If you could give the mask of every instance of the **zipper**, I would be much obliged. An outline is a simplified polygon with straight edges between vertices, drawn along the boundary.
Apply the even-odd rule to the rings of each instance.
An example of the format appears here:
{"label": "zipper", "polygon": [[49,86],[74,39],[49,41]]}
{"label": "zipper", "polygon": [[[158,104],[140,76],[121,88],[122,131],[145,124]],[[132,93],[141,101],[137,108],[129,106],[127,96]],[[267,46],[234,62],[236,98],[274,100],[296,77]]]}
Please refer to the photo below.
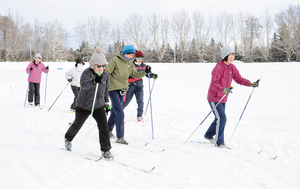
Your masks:
{"label": "zipper", "polygon": [[229,75],[230,77],[229,72],[229,66],[230,66],[229,64],[227,68],[228,76],[228,81],[226,86],[227,86],[228,89],[229,85],[228,87],[229,82],[229,77],[230,79]]}

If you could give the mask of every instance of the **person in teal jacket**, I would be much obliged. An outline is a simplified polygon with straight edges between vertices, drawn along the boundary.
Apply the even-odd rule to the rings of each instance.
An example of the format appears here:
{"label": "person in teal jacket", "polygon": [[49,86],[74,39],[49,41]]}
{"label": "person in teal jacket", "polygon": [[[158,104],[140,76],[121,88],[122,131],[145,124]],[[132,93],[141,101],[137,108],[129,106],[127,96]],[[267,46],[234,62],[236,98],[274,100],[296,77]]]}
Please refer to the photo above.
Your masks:
{"label": "person in teal jacket", "polygon": [[114,138],[112,131],[115,125],[116,127],[116,132],[117,136],[116,143],[127,144],[129,143],[124,139],[124,113],[122,105],[124,95],[128,89],[129,84],[128,81],[129,76],[136,78],[140,78],[144,76],[151,71],[151,67],[147,66],[143,72],[137,72],[135,67],[131,60],[134,56],[136,51],[134,45],[126,45],[123,50],[110,60],[106,68],[106,70],[110,77],[109,96],[111,100],[112,105],[111,112],[110,116],[108,120],[108,125],[110,133],[111,138]]}

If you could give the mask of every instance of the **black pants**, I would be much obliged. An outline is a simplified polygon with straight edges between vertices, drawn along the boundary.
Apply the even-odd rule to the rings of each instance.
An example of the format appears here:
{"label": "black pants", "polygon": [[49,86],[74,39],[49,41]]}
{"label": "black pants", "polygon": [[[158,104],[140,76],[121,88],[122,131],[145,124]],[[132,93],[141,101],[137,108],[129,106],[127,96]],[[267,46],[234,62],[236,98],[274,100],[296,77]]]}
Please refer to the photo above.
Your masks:
{"label": "black pants", "polygon": [[40,104],[40,83],[35,83],[29,82],[29,89],[28,100],[29,102],[33,102],[33,94],[34,96],[34,101],[35,103],[33,104],[37,105]]}
{"label": "black pants", "polygon": [[[109,151],[111,148],[110,138],[105,111],[103,107],[101,107],[93,112],[93,116],[96,121],[98,126],[99,136],[100,150],[106,152],[104,151]],[[74,123],[72,124],[65,135],[65,137],[68,141],[72,141],[81,128],[84,123],[91,113],[91,111],[84,110],[77,107],[76,108],[76,115]]]}
{"label": "black pants", "polygon": [[71,88],[75,97],[74,96],[74,100],[71,106],[70,105],[70,109],[71,109],[75,110],[76,108],[76,102],[80,89],[80,87],[72,86],[71,84]]}

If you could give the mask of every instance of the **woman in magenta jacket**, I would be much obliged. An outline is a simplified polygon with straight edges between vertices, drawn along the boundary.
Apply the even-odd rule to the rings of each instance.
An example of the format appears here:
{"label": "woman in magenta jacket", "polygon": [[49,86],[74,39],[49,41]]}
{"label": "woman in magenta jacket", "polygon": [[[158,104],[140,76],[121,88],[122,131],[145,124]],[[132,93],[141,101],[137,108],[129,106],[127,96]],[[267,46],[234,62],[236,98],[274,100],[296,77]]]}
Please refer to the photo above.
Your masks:
{"label": "woman in magenta jacket", "polygon": [[[211,109],[213,109],[217,103],[222,99],[223,100],[220,103],[213,111],[215,118],[206,132],[204,138],[215,144],[218,147],[224,148],[228,148],[224,141],[224,132],[226,121],[225,107],[228,97],[229,93],[231,93],[231,86],[232,80],[241,85],[254,87],[258,87],[258,81],[252,83],[248,80],[242,77],[239,72],[237,68],[232,63],[235,57],[234,52],[232,48],[228,46],[224,46],[221,50],[222,60],[217,63],[212,72],[212,76],[207,98],[209,102]],[[226,95],[223,99],[222,98],[226,93]]]}
{"label": "woman in magenta jacket", "polygon": [[49,71],[49,66],[45,67],[46,66],[42,63],[41,62],[41,57],[40,53],[37,53],[33,62],[29,63],[29,64],[26,69],[27,74],[29,74],[28,79],[29,84],[29,88],[28,101],[30,105],[33,105],[33,94],[35,103],[34,101],[35,106],[40,106],[40,86],[42,70],[44,73],[48,73]]}

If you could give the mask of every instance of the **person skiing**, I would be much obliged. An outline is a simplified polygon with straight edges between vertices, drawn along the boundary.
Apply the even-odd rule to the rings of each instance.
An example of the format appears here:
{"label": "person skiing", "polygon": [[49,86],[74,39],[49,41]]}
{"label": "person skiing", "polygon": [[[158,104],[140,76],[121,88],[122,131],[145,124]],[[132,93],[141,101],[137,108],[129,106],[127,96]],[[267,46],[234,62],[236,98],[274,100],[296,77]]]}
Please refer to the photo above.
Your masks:
{"label": "person skiing", "polygon": [[33,99],[34,101],[34,105],[38,107],[40,107],[40,90],[41,76],[42,72],[47,73],[49,73],[49,66],[45,67],[45,66],[41,61],[42,55],[41,57],[40,53],[37,53],[34,58],[33,62],[29,63],[29,64],[26,69],[26,73],[29,74],[28,78],[29,86],[29,90],[28,99],[29,105],[33,106]]}
{"label": "person skiing", "polygon": [[[213,110],[215,117],[214,121],[211,124],[204,135],[204,138],[215,144],[217,147],[224,148],[230,148],[225,144],[224,137],[224,131],[227,119],[225,112],[225,107],[228,97],[229,93],[232,93],[232,89],[231,86],[232,80],[241,85],[253,87],[259,87],[259,81],[251,82],[247,79],[243,78],[240,74],[237,68],[232,63],[235,57],[234,50],[229,46],[224,46],[221,50],[222,60],[218,62],[212,71],[212,75],[210,85],[208,91],[207,99],[212,110],[217,104],[219,105]],[[226,96],[222,99],[222,98],[225,94]],[[218,104],[221,99],[223,100]]]}
{"label": "person skiing", "polygon": [[[143,87],[144,87],[142,78],[135,79],[130,76],[128,80],[129,84],[129,88],[124,97],[123,103],[122,106],[124,110],[126,107],[130,102],[133,96],[134,95],[135,95],[137,104],[138,105],[137,112],[137,121],[142,122],[143,120],[143,116],[142,118],[143,113],[144,99]],[[133,62],[133,63],[135,67],[138,72],[141,72],[145,70],[147,65],[143,62],[144,56],[143,52],[136,49],[135,58]],[[150,78],[157,79],[158,77],[158,75],[153,73],[150,73],[145,76]]]}
{"label": "person skiing", "polygon": [[72,150],[72,146],[71,142],[79,131],[84,123],[91,113],[95,120],[96,120],[99,133],[99,137],[100,149],[102,152],[102,157],[109,159],[113,159],[113,156],[110,151],[111,147],[109,130],[108,129],[106,114],[106,106],[109,102],[108,92],[110,81],[109,75],[104,69],[106,66],[107,61],[103,53],[101,48],[97,47],[91,58],[89,62],[89,67],[84,70],[81,76],[80,83],[81,88],[77,99],[76,104],[75,121],[69,128],[65,135],[65,145],[66,149],[70,151]]}
{"label": "person skiing", "polygon": [[66,78],[69,83],[70,81],[71,88],[73,92],[74,96],[74,100],[70,107],[70,111],[73,112],[75,112],[76,106],[76,102],[80,89],[80,77],[83,71],[83,65],[85,64],[81,58],[78,58],[76,61],[75,67],[71,68],[68,72],[66,72],[65,78]]}
{"label": "person skiing", "polygon": [[131,60],[135,54],[136,51],[134,45],[126,45],[120,53],[119,53],[110,60],[106,68],[106,70],[110,77],[109,95],[112,105],[111,112],[110,116],[108,120],[108,125],[110,133],[111,138],[115,138],[112,131],[116,124],[116,131],[117,137],[116,142],[122,144],[129,144],[124,138],[124,113],[122,105],[123,97],[125,93],[128,89],[128,80],[129,76],[136,78],[140,78],[144,76],[151,71],[151,66],[146,66],[145,70],[141,72],[137,72],[135,67]]}

